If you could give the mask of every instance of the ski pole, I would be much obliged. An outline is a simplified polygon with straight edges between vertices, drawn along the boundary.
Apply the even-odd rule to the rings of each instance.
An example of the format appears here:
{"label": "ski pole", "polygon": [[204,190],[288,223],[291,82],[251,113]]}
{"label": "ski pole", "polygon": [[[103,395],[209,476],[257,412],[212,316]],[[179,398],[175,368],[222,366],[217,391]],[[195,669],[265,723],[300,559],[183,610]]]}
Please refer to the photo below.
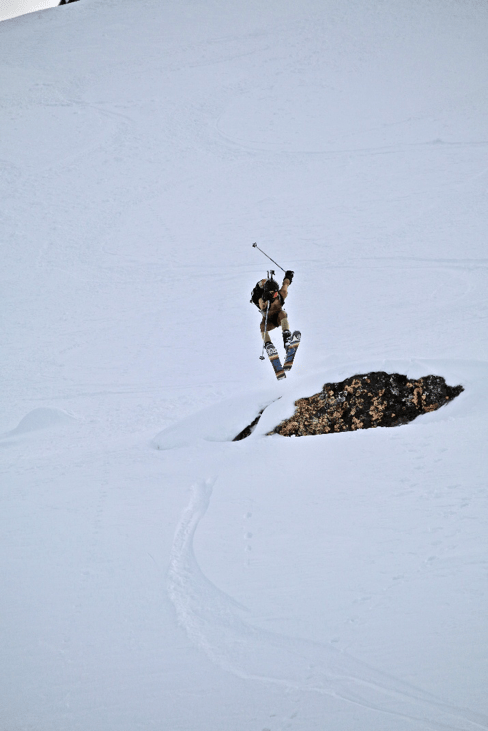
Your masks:
{"label": "ski pole", "polygon": [[260,358],[262,360],[264,360],[265,339],[267,332],[267,324],[269,305],[270,307],[270,303],[268,300],[267,306],[265,320],[265,326],[263,342],[262,351]]}
{"label": "ski pole", "polygon": [[278,266],[281,270],[285,272],[285,270],[276,262],[270,257],[259,247],[258,247],[256,242],[252,244],[253,249],[254,248],[258,248],[258,250],[262,253],[269,259]]}

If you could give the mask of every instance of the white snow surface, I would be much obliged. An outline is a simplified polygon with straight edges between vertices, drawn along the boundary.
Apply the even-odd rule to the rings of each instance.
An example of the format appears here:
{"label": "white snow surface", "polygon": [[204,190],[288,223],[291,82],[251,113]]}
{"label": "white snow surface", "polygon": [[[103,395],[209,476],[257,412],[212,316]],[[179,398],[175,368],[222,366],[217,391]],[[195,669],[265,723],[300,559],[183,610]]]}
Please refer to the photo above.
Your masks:
{"label": "white snow surface", "polygon": [[[0,25],[1,136],[0,147],[2,330],[1,473],[0,728],[10,731],[388,731],[488,729],[488,532],[486,446],[488,398],[487,300],[488,160],[488,5],[477,0],[307,0],[234,3],[229,0],[85,0],[62,9],[28,15]],[[466,390],[450,404],[403,427],[300,438],[267,437],[265,433],[292,412],[295,399],[315,393],[322,384],[374,369],[420,376],[433,373]],[[289,378],[278,384],[268,361],[260,361],[259,314],[248,302],[252,287],[272,264],[251,245],[254,241],[284,267],[297,272],[286,304],[291,326],[304,336]],[[231,441],[264,408],[263,416],[249,439]]]}
{"label": "white snow surface", "polygon": [[0,21],[14,18],[24,14],[36,12],[42,10],[59,6],[59,0],[0,0]]}

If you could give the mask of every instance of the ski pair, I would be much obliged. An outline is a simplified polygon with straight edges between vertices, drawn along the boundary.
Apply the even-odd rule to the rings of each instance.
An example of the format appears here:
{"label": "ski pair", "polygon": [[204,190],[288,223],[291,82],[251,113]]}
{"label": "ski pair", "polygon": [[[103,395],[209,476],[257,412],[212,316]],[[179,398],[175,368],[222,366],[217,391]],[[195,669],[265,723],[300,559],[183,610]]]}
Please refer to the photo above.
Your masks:
{"label": "ski pair", "polygon": [[284,364],[282,365],[276,348],[270,340],[265,345],[265,349],[272,365],[276,376],[279,381],[286,377],[286,372],[291,370],[297,349],[299,345],[301,337],[301,333],[298,331],[294,331],[286,349]]}

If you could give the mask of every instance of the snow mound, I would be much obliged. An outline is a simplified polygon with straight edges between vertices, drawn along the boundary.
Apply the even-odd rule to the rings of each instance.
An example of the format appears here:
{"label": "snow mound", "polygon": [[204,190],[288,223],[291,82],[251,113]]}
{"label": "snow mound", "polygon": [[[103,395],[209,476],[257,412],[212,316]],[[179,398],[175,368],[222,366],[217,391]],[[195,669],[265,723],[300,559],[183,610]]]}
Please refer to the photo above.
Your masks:
{"label": "snow mound", "polygon": [[27,415],[22,418],[17,427],[3,435],[4,437],[19,436],[35,431],[56,427],[65,424],[72,423],[77,417],[63,410],[47,407],[41,407],[30,411]]}
{"label": "snow mound", "polygon": [[221,402],[206,408],[161,431],[153,440],[153,445],[158,449],[164,450],[187,446],[199,440],[221,442],[230,441],[251,422],[271,403],[281,397],[275,389],[271,388],[266,391],[251,392]]}

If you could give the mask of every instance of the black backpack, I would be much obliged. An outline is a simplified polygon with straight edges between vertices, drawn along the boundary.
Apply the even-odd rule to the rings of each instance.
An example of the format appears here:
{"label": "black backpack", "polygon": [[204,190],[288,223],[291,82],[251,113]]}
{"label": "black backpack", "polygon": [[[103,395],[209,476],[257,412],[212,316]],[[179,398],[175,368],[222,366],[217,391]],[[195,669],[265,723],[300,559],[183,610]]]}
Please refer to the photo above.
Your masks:
{"label": "black backpack", "polygon": [[259,310],[259,299],[263,297],[264,291],[263,287],[261,287],[260,282],[258,282],[253,289],[251,293],[251,298],[250,302],[255,304],[258,308]]}

